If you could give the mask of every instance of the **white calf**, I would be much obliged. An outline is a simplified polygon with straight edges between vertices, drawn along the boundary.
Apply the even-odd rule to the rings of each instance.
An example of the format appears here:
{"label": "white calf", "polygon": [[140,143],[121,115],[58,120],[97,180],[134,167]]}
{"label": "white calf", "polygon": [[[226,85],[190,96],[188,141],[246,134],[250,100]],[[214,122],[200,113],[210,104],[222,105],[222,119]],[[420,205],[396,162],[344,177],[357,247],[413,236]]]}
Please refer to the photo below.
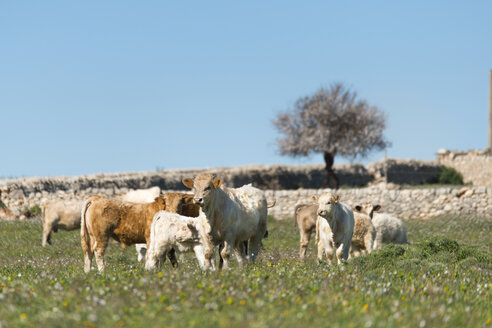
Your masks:
{"label": "white calf", "polygon": [[381,248],[383,243],[408,244],[406,228],[402,221],[393,215],[386,213],[374,213],[382,207],[379,205],[372,206],[374,205],[367,203],[362,206],[359,205],[354,208],[360,212],[368,215],[372,218],[372,222],[376,230],[376,236],[373,248],[377,249]]}
{"label": "white calf", "polygon": [[[354,217],[353,212],[349,206],[339,202],[340,195],[333,195],[329,193],[325,193],[319,197],[313,195],[313,199],[318,201],[318,214],[316,236],[317,245],[322,248],[321,252],[318,247],[318,258],[320,261],[324,251],[330,263],[333,255],[334,249],[336,249],[336,253],[339,264],[348,258],[351,245],[354,228]],[[329,227],[331,234],[327,230],[324,221],[326,221]]]}
{"label": "white calf", "polygon": [[201,268],[205,269],[205,262],[203,234],[203,226],[204,215],[197,218],[192,218],[169,212],[164,211],[160,211],[155,214],[151,227],[150,245],[146,258],[145,269],[150,270],[155,269],[157,264],[160,259],[165,259],[167,253],[173,248],[179,252],[194,251],[197,259]]}

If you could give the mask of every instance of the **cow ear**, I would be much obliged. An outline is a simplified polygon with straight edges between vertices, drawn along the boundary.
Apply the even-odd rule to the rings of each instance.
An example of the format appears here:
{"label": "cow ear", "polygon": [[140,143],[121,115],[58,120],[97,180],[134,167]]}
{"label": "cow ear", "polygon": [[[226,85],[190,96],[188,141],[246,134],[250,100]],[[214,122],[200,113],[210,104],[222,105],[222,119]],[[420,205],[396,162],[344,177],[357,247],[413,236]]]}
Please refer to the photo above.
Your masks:
{"label": "cow ear", "polygon": [[357,205],[354,207],[357,212],[361,212],[362,208],[360,205]]}
{"label": "cow ear", "polygon": [[189,178],[184,178],[182,181],[183,184],[187,187],[191,189],[193,188],[194,184],[194,183],[193,179]]}
{"label": "cow ear", "polygon": [[313,195],[312,198],[313,201],[318,202],[319,197],[317,195]]}
{"label": "cow ear", "polygon": [[379,205],[375,205],[373,209],[375,211],[379,211],[381,208],[381,206]]}
{"label": "cow ear", "polygon": [[222,179],[220,178],[216,178],[213,182],[214,189],[215,188],[219,188],[222,184]]}

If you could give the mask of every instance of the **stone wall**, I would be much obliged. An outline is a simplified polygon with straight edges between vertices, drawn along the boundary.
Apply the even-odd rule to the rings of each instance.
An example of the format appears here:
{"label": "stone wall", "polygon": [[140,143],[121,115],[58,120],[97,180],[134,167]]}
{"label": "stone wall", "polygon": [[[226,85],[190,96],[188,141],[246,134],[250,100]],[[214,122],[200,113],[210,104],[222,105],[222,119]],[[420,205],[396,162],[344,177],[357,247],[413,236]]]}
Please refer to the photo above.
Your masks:
{"label": "stone wall", "polygon": [[[165,190],[187,190],[181,182],[183,178],[190,177],[203,172],[215,173],[222,178],[228,186],[237,187],[250,183],[261,189],[271,189],[276,190],[306,188],[322,188],[324,176],[324,165],[318,164],[316,165],[290,166],[286,165],[250,165],[234,167],[227,167],[157,171],[104,174],[63,177],[33,177],[13,179],[0,179],[0,192],[28,196],[32,193],[42,192],[71,191],[77,193],[85,190],[96,189],[115,190],[127,188],[132,189],[142,189],[157,186]],[[366,185],[374,179],[361,164],[348,164],[346,165],[336,165],[335,168],[342,185],[351,186],[361,186]]]}
{"label": "stone wall", "polygon": [[375,182],[379,182],[383,181],[391,183],[401,184],[416,185],[428,183],[437,177],[441,171],[441,165],[434,161],[419,161],[411,159],[402,160],[402,159],[384,159],[380,161],[371,163],[367,165],[367,172],[374,178]]}
{"label": "stone wall", "polygon": [[470,183],[474,185],[485,186],[492,186],[492,154],[486,150],[482,151],[478,150],[472,150],[465,152],[452,151],[443,149],[438,151],[438,152],[436,161],[441,165],[451,167],[460,172],[463,177],[465,184]]}
{"label": "stone wall", "polygon": [[[341,196],[342,201],[352,206],[366,202],[370,202],[381,205],[385,212],[392,213],[402,218],[415,218],[426,219],[445,214],[471,215],[492,216],[492,187],[414,188],[400,189],[399,185],[382,183],[371,187],[343,189],[337,191]],[[17,215],[26,207],[30,207],[42,203],[48,199],[75,199],[82,200],[93,193],[115,196],[127,192],[128,188],[115,189],[89,188],[76,193],[72,190],[67,191],[61,190],[51,193],[45,191],[33,193],[15,198],[5,197],[2,193],[2,201]],[[264,190],[269,203],[275,202],[275,206],[269,209],[269,213],[279,220],[292,218],[294,207],[300,203],[310,203],[313,195],[318,195],[331,190],[327,189],[300,189],[296,190]]]}
{"label": "stone wall", "polygon": [[[465,153],[440,151],[436,161],[427,162],[412,160],[401,160],[389,159],[369,164],[367,168],[359,164],[335,165],[335,170],[339,177],[341,185],[346,187],[339,191],[343,200],[352,205],[365,201],[370,201],[381,204],[385,210],[405,218],[427,218],[446,213],[492,215],[492,157],[483,152],[473,151]],[[202,172],[212,172],[223,178],[224,184],[230,187],[237,187],[250,183],[259,188],[265,190],[270,201],[276,199],[278,204],[269,211],[279,219],[291,217],[296,203],[309,201],[311,196],[323,192],[322,185],[324,178],[324,164],[298,166],[276,165],[254,165],[230,167],[105,174],[65,177],[55,177],[7,179],[0,179],[0,200],[17,215],[25,208],[40,204],[47,199],[82,199],[93,194],[102,194],[113,197],[131,190],[158,186],[163,190],[183,191],[187,188],[180,182],[183,178],[192,176]],[[425,189],[400,189],[406,185],[419,185],[436,177],[439,173],[442,165],[453,167],[463,174],[465,182],[473,182],[477,187]],[[372,186],[365,188],[353,188],[367,185]],[[390,183],[379,183],[386,180]]]}
{"label": "stone wall", "polygon": [[[336,192],[341,195],[341,201],[351,206],[367,202],[381,205],[383,212],[391,213],[401,218],[413,218],[426,219],[445,214],[492,216],[492,187],[484,187],[424,188],[399,189],[397,185],[383,183],[372,187],[364,188],[341,189]],[[310,203],[313,195],[318,195],[331,190],[327,189],[307,189],[301,190],[265,191],[270,203],[274,198],[277,204],[268,212],[278,219],[292,218],[295,206],[300,203]]]}

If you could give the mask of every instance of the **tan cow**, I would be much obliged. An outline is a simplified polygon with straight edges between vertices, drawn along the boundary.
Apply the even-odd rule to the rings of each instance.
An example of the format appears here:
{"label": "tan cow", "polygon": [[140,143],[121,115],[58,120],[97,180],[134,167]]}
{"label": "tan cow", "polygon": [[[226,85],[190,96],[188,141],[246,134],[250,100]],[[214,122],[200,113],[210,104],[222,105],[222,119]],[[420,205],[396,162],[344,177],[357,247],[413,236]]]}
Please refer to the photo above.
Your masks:
{"label": "tan cow", "polygon": [[[81,221],[81,242],[84,253],[84,272],[90,272],[92,259],[95,253],[97,266],[100,272],[104,271],[104,254],[110,237],[119,242],[123,248],[138,243],[146,243],[148,247],[150,240],[150,228],[153,217],[157,212],[166,208],[166,201],[164,197],[158,197],[151,203],[139,204],[97,196],[90,196],[85,201],[82,208]],[[173,253],[169,255],[173,265],[178,265]]]}
{"label": "tan cow", "polygon": [[211,261],[215,246],[224,242],[224,246],[220,254],[224,261],[224,267],[228,269],[230,255],[234,249],[240,265],[246,260],[245,256],[244,241],[249,239],[249,251],[248,258],[254,261],[261,246],[261,242],[266,233],[267,227],[267,201],[262,191],[249,185],[238,188],[227,188],[221,185],[223,180],[207,173],[198,174],[194,179],[188,178],[182,180],[183,184],[194,191],[194,202],[200,206],[205,215],[208,226],[204,229],[205,237],[205,269],[211,268]]}
{"label": "tan cow", "polygon": [[375,238],[376,238],[376,230],[369,216],[363,213],[355,211],[353,212],[354,218],[354,228],[352,240],[352,244],[351,255],[356,256],[372,252]]}
{"label": "tan cow", "polygon": [[301,260],[304,260],[312,233],[315,232],[317,215],[318,204],[300,204],[295,207],[294,214],[294,224],[298,226],[300,234],[300,245],[299,254]]}
{"label": "tan cow", "polygon": [[51,245],[51,232],[57,232],[59,229],[68,231],[80,229],[82,201],[47,200],[42,206],[42,223],[43,227],[42,240],[42,246]]}

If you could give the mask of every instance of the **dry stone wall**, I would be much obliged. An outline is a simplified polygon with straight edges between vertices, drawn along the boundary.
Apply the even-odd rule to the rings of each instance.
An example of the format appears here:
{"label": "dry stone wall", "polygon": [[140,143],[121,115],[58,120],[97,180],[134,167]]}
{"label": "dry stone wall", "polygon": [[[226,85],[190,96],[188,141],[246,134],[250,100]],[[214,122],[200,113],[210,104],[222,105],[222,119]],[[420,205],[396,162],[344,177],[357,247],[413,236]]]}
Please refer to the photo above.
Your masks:
{"label": "dry stone wall", "polygon": [[[450,213],[463,214],[492,215],[492,157],[484,152],[474,151],[464,153],[440,151],[436,161],[427,162],[412,160],[398,160],[390,159],[369,164],[367,168],[359,164],[335,165],[335,170],[339,177],[341,185],[351,188],[338,190],[343,200],[351,205],[366,201],[381,204],[386,211],[404,218],[428,218],[442,214]],[[180,191],[187,190],[181,182],[183,178],[206,172],[215,173],[222,178],[226,186],[237,187],[250,183],[265,191],[270,201],[276,199],[277,205],[269,211],[278,219],[292,217],[292,210],[298,202],[309,202],[312,196],[321,194],[324,177],[324,164],[298,166],[276,165],[253,165],[230,167],[105,174],[65,177],[55,177],[7,179],[0,179],[0,200],[17,216],[26,208],[41,204],[47,199],[82,199],[93,194],[102,194],[112,197],[125,193],[130,190],[158,186],[165,191]],[[442,165],[453,167],[463,174],[466,183],[472,181],[475,187],[424,189],[401,188],[406,185],[417,185],[433,179],[440,171]],[[368,185],[372,187],[359,188]]]}
{"label": "dry stone wall", "polygon": [[[367,202],[381,205],[383,212],[391,213],[401,218],[429,219],[436,216],[448,214],[467,215],[475,215],[492,217],[492,187],[464,187],[425,189],[399,189],[397,185],[383,183],[369,188],[360,188],[344,189],[336,191],[341,197],[341,201],[351,206]],[[328,189],[305,189],[301,190],[266,191],[267,197],[270,201],[276,199],[276,205],[268,211],[277,219],[287,219],[293,217],[293,211],[296,205],[302,203],[311,203],[313,195],[320,195],[325,192],[335,192]]]}
{"label": "dry stone wall", "polygon": [[[430,188],[422,189],[418,188],[402,189],[397,185],[382,183],[371,187],[343,189],[336,191],[341,196],[341,200],[351,206],[367,202],[381,205],[385,212],[392,213],[401,218],[407,218],[426,219],[445,214],[492,216],[492,187],[461,187]],[[45,191],[32,193],[28,196],[14,198],[2,197],[2,201],[17,215],[25,208],[40,204],[49,199],[81,200],[92,194],[101,194],[111,196],[116,196],[128,191],[128,188],[115,189],[91,188],[76,193],[72,190],[67,191],[61,190],[51,193]],[[269,209],[269,214],[280,220],[292,218],[294,209],[297,204],[312,202],[312,195],[320,195],[325,192],[336,192],[329,189],[300,189],[296,190],[265,190],[265,194],[270,204],[275,201],[275,206]],[[177,190],[164,190],[164,192],[171,192]]]}

